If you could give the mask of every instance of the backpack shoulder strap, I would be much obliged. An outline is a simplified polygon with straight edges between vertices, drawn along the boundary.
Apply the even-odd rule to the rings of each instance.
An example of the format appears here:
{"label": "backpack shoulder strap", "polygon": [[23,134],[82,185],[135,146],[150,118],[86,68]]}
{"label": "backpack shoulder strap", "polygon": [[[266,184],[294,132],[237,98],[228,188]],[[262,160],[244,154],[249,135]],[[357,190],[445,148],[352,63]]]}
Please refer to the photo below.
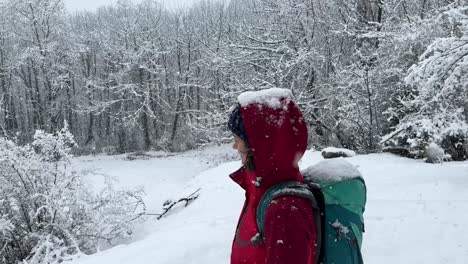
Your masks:
{"label": "backpack shoulder strap", "polygon": [[268,206],[272,201],[281,196],[288,196],[286,195],[296,196],[308,199],[311,203],[312,206],[316,230],[316,234],[315,263],[319,263],[322,238],[322,223],[323,215],[318,202],[314,194],[320,193],[319,186],[317,190],[311,190],[311,186],[306,184],[294,181],[286,181],[273,186],[265,192],[260,201],[256,211],[256,219],[259,232],[257,237],[262,241],[264,238],[264,224],[266,211]]}

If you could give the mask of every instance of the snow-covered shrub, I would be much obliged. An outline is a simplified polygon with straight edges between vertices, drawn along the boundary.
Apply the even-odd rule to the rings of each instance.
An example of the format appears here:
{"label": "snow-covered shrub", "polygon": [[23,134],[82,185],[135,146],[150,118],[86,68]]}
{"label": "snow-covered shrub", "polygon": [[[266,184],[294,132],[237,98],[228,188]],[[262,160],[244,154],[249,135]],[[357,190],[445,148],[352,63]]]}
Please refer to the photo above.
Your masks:
{"label": "snow-covered shrub", "polygon": [[441,147],[436,144],[432,142],[426,148],[426,155],[427,157],[426,162],[431,163],[440,163],[444,161],[445,155],[445,151]]}
{"label": "snow-covered shrub", "polygon": [[31,145],[19,146],[12,141],[0,137],[0,258],[2,263],[9,264],[15,264],[21,261],[31,264],[60,263],[78,254],[95,252],[97,248],[107,243],[112,243],[131,234],[132,230],[132,221],[138,218],[144,208],[138,192],[122,191],[116,191],[108,180],[104,191],[95,194],[85,181],[84,174],[73,170],[70,163],[71,157],[71,147],[75,145],[72,135],[65,129],[53,135],[40,131],[36,132],[34,141]]}
{"label": "snow-covered shrub", "polygon": [[421,56],[419,62],[411,67],[405,80],[407,84],[417,89],[415,97],[405,103],[410,112],[400,120],[399,124],[395,126],[395,131],[386,136],[387,139],[393,138],[388,143],[403,146],[407,146],[417,152],[417,156],[424,157],[424,150],[432,142],[438,144],[450,154],[454,160],[465,160],[468,156],[468,150],[465,143],[468,139],[468,15],[468,7],[457,2],[446,7],[444,12],[434,18],[432,23],[443,26],[448,34],[444,37],[436,38]]}
{"label": "snow-covered shrub", "polygon": [[47,162],[62,161],[70,161],[71,156],[69,154],[72,148],[76,146],[73,136],[69,131],[67,123],[65,123],[64,128],[58,133],[54,135],[47,133],[41,130],[37,130],[34,136],[34,140],[32,144],[36,153],[40,156],[42,160]]}
{"label": "snow-covered shrub", "polygon": [[453,135],[449,135],[442,140],[442,145],[448,154],[449,153],[450,153],[451,159],[454,160],[460,161],[468,159],[468,140],[466,136]]}
{"label": "snow-covered shrub", "polygon": [[468,138],[468,124],[459,110],[452,112],[430,113],[424,114],[423,113],[407,115],[398,126],[395,132],[386,137],[393,138],[386,143],[400,146],[404,146],[408,148],[416,158],[422,158],[426,157],[425,150],[431,142],[438,144],[451,155],[453,160],[464,160],[467,156],[467,149],[464,143]]}

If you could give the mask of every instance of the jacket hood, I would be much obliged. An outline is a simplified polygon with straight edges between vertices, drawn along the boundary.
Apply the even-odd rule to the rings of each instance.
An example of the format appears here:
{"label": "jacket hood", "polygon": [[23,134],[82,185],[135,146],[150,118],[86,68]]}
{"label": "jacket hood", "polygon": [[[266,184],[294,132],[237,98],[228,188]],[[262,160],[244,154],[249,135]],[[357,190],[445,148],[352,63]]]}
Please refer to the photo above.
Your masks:
{"label": "jacket hood", "polygon": [[238,97],[242,118],[250,147],[252,152],[255,168],[254,172],[257,179],[257,187],[268,188],[280,182],[291,180],[302,181],[302,177],[299,172],[298,161],[302,158],[307,146],[307,128],[304,118],[302,114],[294,102],[291,91],[286,89],[273,88],[254,92],[245,92]]}

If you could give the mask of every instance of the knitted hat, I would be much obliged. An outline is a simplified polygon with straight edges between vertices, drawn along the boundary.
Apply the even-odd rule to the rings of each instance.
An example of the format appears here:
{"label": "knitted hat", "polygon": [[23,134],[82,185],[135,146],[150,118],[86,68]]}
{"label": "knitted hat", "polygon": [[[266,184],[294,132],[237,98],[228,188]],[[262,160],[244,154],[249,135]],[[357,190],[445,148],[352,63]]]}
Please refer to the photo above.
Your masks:
{"label": "knitted hat", "polygon": [[228,126],[229,130],[246,142],[248,142],[247,136],[242,118],[241,110],[239,104],[237,104],[233,110],[231,112],[230,117],[229,115]]}

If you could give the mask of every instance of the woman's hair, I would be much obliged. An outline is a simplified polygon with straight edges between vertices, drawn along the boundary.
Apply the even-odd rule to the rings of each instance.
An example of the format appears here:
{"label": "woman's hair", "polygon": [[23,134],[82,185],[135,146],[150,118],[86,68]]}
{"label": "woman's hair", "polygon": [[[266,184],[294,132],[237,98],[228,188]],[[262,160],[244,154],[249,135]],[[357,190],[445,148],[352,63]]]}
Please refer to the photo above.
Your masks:
{"label": "woman's hair", "polygon": [[247,149],[247,156],[246,161],[244,165],[245,169],[248,171],[254,171],[255,169],[255,167],[253,155],[252,151],[248,143],[249,142],[245,142]]}

